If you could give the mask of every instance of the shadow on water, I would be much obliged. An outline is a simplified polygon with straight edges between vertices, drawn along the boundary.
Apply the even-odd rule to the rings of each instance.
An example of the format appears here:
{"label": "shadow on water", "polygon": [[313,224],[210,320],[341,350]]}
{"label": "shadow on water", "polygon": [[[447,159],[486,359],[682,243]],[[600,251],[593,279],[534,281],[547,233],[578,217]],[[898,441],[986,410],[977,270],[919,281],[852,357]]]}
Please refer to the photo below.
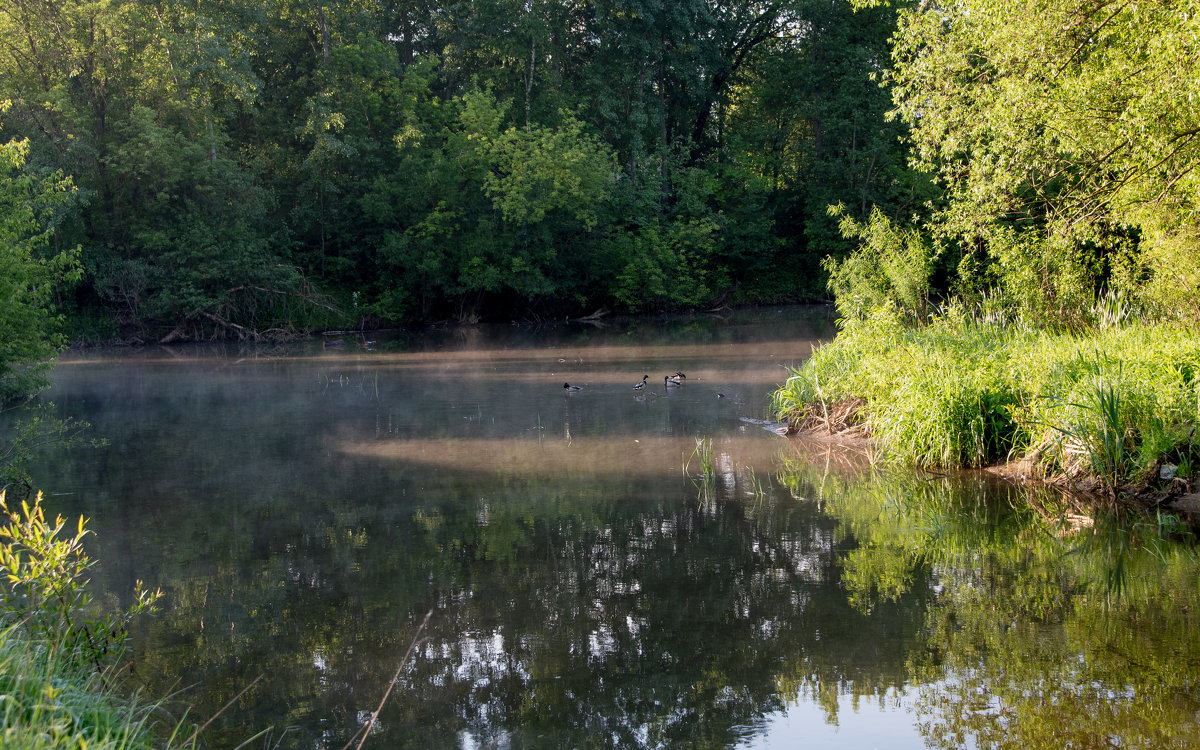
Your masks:
{"label": "shadow on water", "polygon": [[[1195,557],[1190,546],[1160,531],[1105,524],[1069,534],[1022,502],[1017,489],[877,469],[866,455],[813,442],[790,442],[770,432],[765,396],[829,329],[828,320],[791,312],[673,326],[448,331],[332,351],[311,345],[267,351],[85,353],[60,365],[53,397],[62,413],[89,420],[110,445],[100,450],[45,455],[35,473],[57,512],[88,514],[96,531],[97,583],[115,603],[139,577],[169,592],[161,615],[135,623],[136,675],[153,695],[174,689],[204,719],[260,674],[266,676],[206,732],[212,747],[229,747],[270,726],[268,746],[340,748],[368,721],[426,612],[434,612],[367,742],[369,747],[602,747],[843,745],[870,731],[880,747],[1126,745],[1191,746],[1196,726]],[[652,380],[679,368],[688,384],[672,390]],[[1122,576],[1111,576],[1115,549],[1122,550]],[[631,387],[645,373],[652,377],[642,393]],[[564,380],[584,387],[565,394]]]}

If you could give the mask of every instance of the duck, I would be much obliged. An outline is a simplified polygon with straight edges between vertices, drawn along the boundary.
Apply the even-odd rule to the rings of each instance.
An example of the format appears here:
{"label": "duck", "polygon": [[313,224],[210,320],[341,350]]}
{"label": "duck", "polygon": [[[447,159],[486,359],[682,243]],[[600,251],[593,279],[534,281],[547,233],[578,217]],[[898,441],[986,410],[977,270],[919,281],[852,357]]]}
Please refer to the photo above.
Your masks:
{"label": "duck", "polygon": [[644,374],[642,381],[633,386],[634,390],[639,390],[643,389],[649,376]]}
{"label": "duck", "polygon": [[664,376],[664,387],[677,387],[683,385],[680,381],[675,379],[671,376]]}
{"label": "duck", "polygon": [[681,383],[682,381],[686,379],[686,374],[680,371],[676,371],[670,378],[677,383]]}
{"label": "duck", "polygon": [[576,385],[572,385],[567,382],[563,382],[563,388],[565,392],[570,392],[582,390],[582,386]]}

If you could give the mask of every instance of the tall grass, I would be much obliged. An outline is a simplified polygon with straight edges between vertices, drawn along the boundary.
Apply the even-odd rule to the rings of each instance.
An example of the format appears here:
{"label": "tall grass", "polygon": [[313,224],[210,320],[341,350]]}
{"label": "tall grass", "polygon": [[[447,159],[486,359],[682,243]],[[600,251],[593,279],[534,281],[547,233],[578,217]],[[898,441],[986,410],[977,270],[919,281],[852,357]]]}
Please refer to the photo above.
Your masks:
{"label": "tall grass", "polygon": [[4,747],[37,748],[156,748],[151,720],[154,706],[118,697],[94,670],[82,668],[55,643],[34,639],[20,624],[12,624],[0,631],[0,729]]}
{"label": "tall grass", "polygon": [[979,466],[1024,456],[1034,458],[1046,472],[1075,480],[1090,479],[1107,490],[1149,474],[1164,456],[1172,455],[1178,465],[1195,466],[1198,455],[1193,430],[1200,421],[1200,333],[1168,326],[1111,327],[1089,334],[1055,333],[987,324],[960,317],[943,317],[920,329],[907,328],[885,310],[871,317],[844,322],[838,338],[821,348],[775,393],[773,406],[780,415],[791,419],[855,399],[860,400],[859,415],[887,456],[901,462],[934,467]]}
{"label": "tall grass", "polygon": [[698,477],[694,480],[701,492],[701,497],[706,500],[711,499],[715,493],[716,477],[715,454],[711,438],[703,437],[697,439],[693,452],[684,458],[683,473],[690,476],[694,460],[699,471]]}

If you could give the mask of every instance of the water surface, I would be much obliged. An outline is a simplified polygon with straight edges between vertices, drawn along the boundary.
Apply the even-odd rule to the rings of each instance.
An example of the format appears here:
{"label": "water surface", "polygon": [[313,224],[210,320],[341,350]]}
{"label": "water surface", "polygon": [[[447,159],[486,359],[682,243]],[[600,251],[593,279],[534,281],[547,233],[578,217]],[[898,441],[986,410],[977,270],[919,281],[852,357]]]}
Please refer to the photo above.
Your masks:
{"label": "water surface", "polygon": [[[106,447],[46,453],[34,471],[53,511],[90,517],[100,588],[113,606],[126,601],[138,577],[166,591],[161,614],[134,625],[135,677],[154,695],[176,690],[199,721],[251,686],[205,733],[211,747],[234,747],[262,730],[264,747],[341,748],[366,725],[398,672],[367,747],[722,747],[1197,746],[1195,556],[1168,530],[1137,538],[1125,527],[1106,527],[1110,546],[1060,530],[1053,510],[1032,512],[1020,491],[991,484],[876,469],[855,451],[782,438],[773,431],[766,397],[833,327],[827,310],[798,308],[671,320],[543,327],[485,327],[344,340],[345,348],[325,349],[316,341],[276,347],[180,347],[71,353],[59,363],[50,397],[59,413],[87,420]],[[1156,586],[1112,587],[1114,560]],[[662,377],[687,372],[686,386],[665,387]]]}

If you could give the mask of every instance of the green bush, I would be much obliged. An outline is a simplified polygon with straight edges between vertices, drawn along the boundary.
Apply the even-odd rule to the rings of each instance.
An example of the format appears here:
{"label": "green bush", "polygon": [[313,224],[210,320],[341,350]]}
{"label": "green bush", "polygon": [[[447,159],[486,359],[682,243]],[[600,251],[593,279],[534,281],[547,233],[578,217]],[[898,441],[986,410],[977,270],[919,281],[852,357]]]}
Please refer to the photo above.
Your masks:
{"label": "green bush", "polygon": [[0,576],[5,584],[0,592],[0,611],[5,619],[0,634],[0,744],[6,747],[154,748],[151,717],[154,706],[122,697],[112,684],[112,670],[124,648],[128,618],[151,609],[160,592],[147,592],[138,581],[134,605],[119,616],[98,615],[87,591],[87,572],[92,565],[81,544],[88,532],[82,519],[71,528],[61,516],[47,522],[39,494],[32,504],[23,501],[18,508],[10,509],[0,491],[0,504],[8,523],[0,529]]}
{"label": "green bush", "polygon": [[859,223],[849,216],[843,205],[829,207],[829,215],[839,218],[839,230],[844,238],[862,243],[849,257],[839,261],[827,256],[822,265],[829,274],[828,287],[835,297],[839,313],[846,318],[862,318],[885,306],[891,306],[910,322],[922,323],[929,313],[931,278],[937,254],[930,241],[918,231],[897,226],[877,208],[873,208],[866,223]]}

